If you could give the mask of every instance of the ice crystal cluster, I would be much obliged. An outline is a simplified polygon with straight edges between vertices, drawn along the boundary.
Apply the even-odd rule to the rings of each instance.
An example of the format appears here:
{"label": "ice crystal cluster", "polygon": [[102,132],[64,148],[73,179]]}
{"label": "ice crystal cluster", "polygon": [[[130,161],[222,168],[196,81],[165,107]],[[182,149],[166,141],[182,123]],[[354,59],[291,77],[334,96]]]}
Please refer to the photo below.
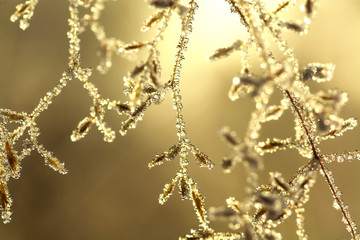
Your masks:
{"label": "ice crystal cluster", "polygon": [[[114,111],[125,117],[118,131],[122,136],[144,119],[145,112],[153,105],[160,104],[167,95],[172,98],[177,132],[177,141],[170,144],[169,148],[159,152],[148,164],[149,169],[178,159],[179,169],[164,187],[158,199],[160,204],[164,204],[177,188],[181,199],[191,201],[199,222],[199,227],[180,239],[232,239],[261,240],[282,239],[282,234],[276,229],[292,215],[296,217],[297,235],[300,240],[309,239],[305,229],[304,211],[312,188],[319,172],[328,185],[333,198],[334,208],[340,212],[351,239],[360,239],[355,224],[336,184],[332,173],[326,164],[336,161],[341,162],[360,159],[360,151],[340,153],[323,153],[319,146],[321,142],[341,135],[358,124],[354,118],[344,119],[338,114],[348,99],[347,94],[336,89],[321,90],[314,93],[310,91],[309,83],[313,81],[320,83],[331,80],[335,67],[332,63],[310,63],[301,67],[288,42],[282,37],[284,32],[291,31],[300,36],[308,32],[310,24],[318,10],[318,0],[281,0],[274,9],[269,9],[262,0],[224,0],[248,31],[247,39],[234,39],[231,45],[218,48],[208,57],[208,61],[219,61],[238,51],[241,60],[239,72],[234,74],[228,96],[233,102],[243,96],[248,96],[253,100],[255,108],[251,113],[246,132],[241,139],[230,127],[223,127],[220,131],[221,138],[230,148],[230,153],[223,158],[221,166],[225,172],[230,172],[238,164],[243,164],[247,171],[246,197],[242,199],[227,198],[224,206],[205,208],[205,200],[197,184],[188,171],[188,164],[193,160],[200,167],[212,169],[215,163],[189,139],[182,111],[183,107],[180,90],[181,70],[193,29],[192,25],[199,7],[196,0],[186,2],[179,0],[147,0],[148,5],[154,9],[154,14],[145,21],[140,31],[157,30],[151,40],[126,42],[108,36],[99,20],[104,9],[106,0],[69,0],[68,37],[69,58],[57,85],[45,95],[31,112],[20,112],[1,107],[0,112],[0,200],[1,217],[4,223],[10,222],[12,200],[8,188],[9,179],[20,177],[22,159],[36,150],[48,166],[62,174],[67,174],[66,167],[39,140],[40,129],[37,124],[37,119],[71,81],[79,81],[92,100],[88,114],[80,120],[70,136],[72,141],[80,141],[92,128],[96,128],[103,134],[105,142],[112,142],[117,134],[103,119],[108,111]],[[123,93],[127,100],[110,99],[103,96],[90,78],[94,70],[104,74],[111,68],[113,55],[126,56],[140,51],[145,52],[147,57],[133,67],[123,79],[125,88]],[[296,149],[301,157],[308,160],[295,173],[291,179],[285,179],[280,172],[270,172],[268,184],[261,184],[258,180],[259,173],[264,167],[263,159],[267,154],[286,149]],[[171,18],[179,18],[181,31],[170,78],[163,80],[158,45],[163,39]],[[294,137],[284,139],[263,137],[260,132],[264,123],[278,120],[286,110],[291,111],[294,119]],[[88,29],[93,33],[98,41],[102,58],[95,70],[81,64],[81,34]],[[12,22],[19,21],[21,30],[27,30],[39,0],[30,0],[16,6],[16,10],[10,18]],[[228,233],[218,232],[210,227],[210,220],[228,221],[230,229]],[[284,15],[291,8],[299,8],[303,17],[299,19],[289,19]],[[257,54],[261,71],[255,71],[249,60],[253,48]],[[269,100],[275,91],[280,91],[283,97],[277,105],[270,105]],[[8,130],[9,123],[18,126],[13,130]],[[275,57],[273,51],[280,51],[281,57]],[[15,146],[22,148],[19,152],[15,150]]]}

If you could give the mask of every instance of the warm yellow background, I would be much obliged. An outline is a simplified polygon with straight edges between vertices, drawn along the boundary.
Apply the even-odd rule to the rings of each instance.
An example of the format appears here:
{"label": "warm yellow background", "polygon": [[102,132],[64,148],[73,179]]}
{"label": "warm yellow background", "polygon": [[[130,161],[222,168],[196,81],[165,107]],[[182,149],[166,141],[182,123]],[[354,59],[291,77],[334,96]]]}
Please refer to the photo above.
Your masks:
{"label": "warm yellow background", "polygon": [[[10,180],[9,188],[13,201],[13,220],[9,225],[0,224],[0,239],[12,240],[23,239],[176,239],[197,227],[197,221],[190,201],[180,201],[178,194],[174,194],[164,206],[160,206],[157,201],[158,195],[178,170],[177,160],[151,170],[147,170],[147,163],[158,153],[164,151],[176,142],[175,116],[169,96],[160,106],[154,106],[146,112],[145,119],[125,137],[118,136],[113,144],[104,143],[101,135],[94,127],[86,138],[76,143],[70,142],[70,134],[80,120],[88,114],[91,100],[79,82],[74,80],[37,120],[42,132],[40,141],[67,165],[70,174],[63,176],[44,166],[44,160],[35,152],[22,163],[23,168],[20,180]],[[207,206],[224,205],[227,197],[234,196],[241,200],[244,194],[245,173],[240,165],[230,174],[223,174],[220,167],[221,157],[229,153],[229,149],[219,139],[217,133],[220,126],[229,125],[243,137],[253,104],[247,97],[232,103],[226,96],[233,76],[238,72],[240,65],[239,56],[235,54],[228,59],[208,64],[205,58],[217,48],[231,44],[234,40],[243,36],[244,31],[236,15],[230,15],[228,7],[220,0],[199,0],[200,7],[195,16],[194,27],[182,71],[181,84],[184,108],[184,116],[191,141],[212,158],[216,165],[214,170],[201,169],[191,162],[190,173],[206,197]],[[67,66],[67,20],[68,16],[67,1],[39,1],[29,29],[24,32],[18,28],[18,23],[10,23],[9,18],[19,1],[2,0],[0,4],[0,107],[30,112],[45,93],[57,84],[62,72]],[[320,88],[336,87],[349,93],[350,101],[342,111],[344,117],[360,117],[360,3],[356,0],[331,1],[323,0],[317,16],[310,29],[310,34],[301,38],[295,34],[286,34],[302,66],[310,62],[336,63],[335,77],[331,83],[321,84]],[[306,227],[311,239],[351,239],[341,220],[341,214],[332,208],[332,198],[323,178],[319,175],[306,210]],[[117,2],[109,1],[101,21],[105,25],[108,35],[119,38],[126,42],[148,39],[153,33],[146,34],[138,32],[142,23],[152,11],[143,0],[118,0]],[[329,163],[355,221],[360,225],[360,161],[350,163]],[[137,64],[116,56],[112,70],[105,77],[95,72],[91,79],[105,97],[122,99],[122,77]],[[269,171],[280,171],[287,179],[291,178],[298,167],[306,162],[294,151],[280,152],[264,158],[265,167],[260,180],[267,184]],[[162,82],[169,79],[179,33],[178,19],[174,19],[160,47],[163,71]],[[344,136],[322,144],[323,152],[340,152],[360,149],[360,131],[355,129]],[[293,117],[288,113],[277,123],[266,124],[261,137],[284,137],[293,135]],[[82,66],[94,67],[98,61],[96,54],[98,47],[92,33],[86,32],[82,37]],[[294,216],[279,228],[284,232],[283,239],[296,239]],[[106,119],[114,130],[118,130],[122,118],[111,112]],[[225,223],[212,223],[215,228],[224,231],[228,230]]]}

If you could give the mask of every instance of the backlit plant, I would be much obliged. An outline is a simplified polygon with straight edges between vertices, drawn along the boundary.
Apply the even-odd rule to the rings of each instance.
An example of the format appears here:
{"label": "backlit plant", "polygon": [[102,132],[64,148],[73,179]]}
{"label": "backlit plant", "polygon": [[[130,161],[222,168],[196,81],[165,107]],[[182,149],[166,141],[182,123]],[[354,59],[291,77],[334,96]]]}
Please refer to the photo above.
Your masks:
{"label": "backlit plant", "polygon": [[[68,37],[69,60],[56,86],[44,95],[32,112],[20,112],[5,108],[0,108],[0,201],[1,215],[4,223],[10,222],[12,201],[7,185],[10,178],[20,178],[21,161],[35,150],[45,159],[46,165],[63,174],[67,173],[65,166],[39,140],[40,129],[37,123],[37,119],[71,81],[80,81],[92,100],[88,114],[81,119],[71,135],[71,141],[80,141],[95,126],[103,135],[106,142],[113,142],[117,133],[105,122],[105,114],[109,111],[114,111],[123,116],[119,133],[123,136],[145,118],[145,112],[153,105],[161,104],[165,97],[171,98],[176,119],[177,141],[170,144],[168,149],[157,154],[148,164],[149,169],[178,158],[179,169],[165,186],[159,197],[159,203],[164,205],[177,187],[180,198],[191,201],[199,221],[199,228],[180,239],[282,239],[281,233],[276,228],[292,215],[296,216],[297,235],[299,239],[308,239],[304,223],[305,204],[309,201],[311,189],[319,172],[327,183],[333,198],[333,207],[341,213],[343,222],[352,239],[360,239],[355,224],[336,184],[332,173],[327,166],[328,163],[350,161],[360,158],[360,151],[337,153],[323,153],[318,145],[323,141],[334,138],[355,127],[358,122],[353,118],[344,119],[338,114],[348,99],[347,94],[336,89],[321,90],[314,93],[310,91],[309,83],[313,81],[320,83],[332,80],[335,65],[328,63],[310,63],[301,67],[288,43],[283,37],[283,32],[292,31],[300,36],[308,32],[310,24],[318,9],[318,0],[297,0],[279,1],[277,7],[270,9],[262,0],[224,0],[248,31],[247,39],[234,39],[232,44],[217,49],[207,58],[211,61],[220,60],[238,52],[241,62],[239,72],[234,74],[228,96],[233,102],[243,96],[250,96],[256,108],[251,113],[244,137],[240,138],[230,127],[223,127],[220,131],[221,137],[232,151],[222,159],[222,168],[228,173],[238,164],[243,164],[247,172],[246,197],[241,201],[229,196],[225,206],[205,208],[205,200],[198,185],[188,172],[188,166],[193,159],[198,166],[213,169],[215,163],[189,139],[182,111],[183,107],[180,91],[181,70],[198,8],[197,0],[186,2],[179,0],[147,0],[148,4],[156,11],[145,22],[141,31],[147,31],[154,27],[157,33],[149,40],[128,42],[107,36],[105,29],[99,22],[106,0],[69,0]],[[123,79],[125,88],[123,93],[127,100],[111,99],[103,96],[91,79],[92,72],[96,70],[104,74],[113,66],[112,58],[116,55],[126,57],[141,51],[146,53],[146,58],[135,65]],[[266,167],[263,160],[267,154],[286,149],[297,149],[300,158],[305,158],[305,164],[295,170],[292,179],[285,179],[280,172],[270,172],[267,185],[258,182],[259,171]],[[164,34],[172,17],[180,19],[181,34],[176,49],[175,59],[169,79],[161,75],[158,44],[165,39]],[[292,111],[294,122],[294,133],[292,137],[282,139],[262,136],[260,132],[264,123],[278,120],[286,110]],[[95,69],[83,66],[81,62],[81,34],[86,30],[90,30],[98,41],[102,57]],[[16,6],[16,11],[9,19],[14,22],[18,21],[22,30],[28,28],[38,0],[30,0]],[[224,233],[210,227],[210,220],[228,220],[232,232]],[[302,19],[288,19],[284,13],[298,6],[303,15]],[[283,97],[278,104],[270,105],[270,99],[277,90],[281,92]],[[261,71],[257,71],[249,60],[254,49],[256,53]],[[9,130],[8,124],[16,124],[15,130]],[[14,146],[21,146],[21,151],[16,151]]]}

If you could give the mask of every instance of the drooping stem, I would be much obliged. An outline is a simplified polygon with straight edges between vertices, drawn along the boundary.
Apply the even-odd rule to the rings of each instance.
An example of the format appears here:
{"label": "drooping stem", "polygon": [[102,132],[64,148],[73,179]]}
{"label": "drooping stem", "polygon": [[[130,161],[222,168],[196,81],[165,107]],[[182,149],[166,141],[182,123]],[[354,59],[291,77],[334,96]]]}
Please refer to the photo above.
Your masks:
{"label": "drooping stem", "polygon": [[[192,31],[192,23],[194,18],[194,14],[197,7],[197,3],[193,0],[189,4],[189,9],[188,14],[186,18],[183,22],[183,27],[177,47],[177,52],[175,57],[175,61],[171,77],[168,83],[172,94],[174,110],[176,111],[176,123],[178,139],[180,146],[180,161],[181,173],[185,178],[189,178],[187,170],[188,162],[187,158],[189,145],[189,140],[187,136],[185,128],[185,124],[182,113],[182,102],[181,98],[179,85],[180,81],[180,71],[182,62],[184,59],[184,52],[186,51],[188,42],[189,40],[188,36]],[[191,184],[191,198],[201,226],[205,230],[211,230],[208,224],[207,215],[204,205],[204,200],[195,184]]]}
{"label": "drooping stem", "polygon": [[330,173],[325,166],[324,162],[321,157],[320,150],[318,149],[314,140],[310,133],[310,131],[307,127],[305,123],[304,116],[302,116],[301,112],[296,104],[294,99],[288,90],[285,90],[286,95],[289,99],[292,106],[297,116],[300,120],[301,125],[305,132],[308,141],[312,149],[314,157],[314,160],[318,162],[320,167],[321,172],[322,172],[329,187],[333,197],[343,216],[345,223],[348,227],[348,231],[349,231],[351,235],[353,240],[356,240],[356,227],[352,220],[349,212],[346,208],[340,196],[332,176],[330,176]]}
{"label": "drooping stem", "polygon": [[[185,125],[182,114],[181,115],[182,109],[182,104],[179,85],[180,77],[180,72],[181,64],[184,59],[184,54],[188,41],[188,36],[192,30],[192,23],[195,10],[197,6],[196,2],[193,0],[189,4],[189,11],[186,19],[184,23],[185,29],[182,31],[178,45],[177,53],[175,57],[175,61],[172,73],[171,78],[168,83],[171,89],[173,101],[173,105],[176,112],[176,125],[178,129],[178,139],[182,149],[185,149],[185,146],[188,141],[186,136]],[[181,166],[184,171],[188,163],[182,155]]]}

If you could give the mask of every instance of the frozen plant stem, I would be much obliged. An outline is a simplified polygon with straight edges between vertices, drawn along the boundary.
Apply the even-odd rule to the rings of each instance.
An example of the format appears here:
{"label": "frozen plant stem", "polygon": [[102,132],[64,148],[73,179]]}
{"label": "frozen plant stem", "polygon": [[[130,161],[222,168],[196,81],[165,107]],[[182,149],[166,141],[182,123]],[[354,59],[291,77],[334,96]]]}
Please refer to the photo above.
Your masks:
{"label": "frozen plant stem", "polygon": [[[248,93],[255,100],[255,109],[252,113],[243,143],[233,138],[235,135],[227,130],[220,132],[233,149],[233,154],[223,159],[223,168],[228,172],[238,162],[243,162],[250,172],[247,192],[250,196],[242,202],[238,202],[229,197],[228,207],[234,211],[231,215],[223,209],[211,209],[210,216],[214,219],[227,219],[231,222],[235,221],[239,225],[231,224],[236,229],[240,228],[246,238],[263,239],[273,238],[278,239],[278,235],[273,229],[295,211],[297,216],[298,236],[301,240],[307,239],[304,228],[303,206],[309,199],[308,192],[314,181],[314,171],[320,170],[330,188],[334,201],[334,207],[342,213],[344,223],[353,240],[357,239],[356,226],[352,220],[348,208],[341,199],[341,193],[335,183],[331,172],[326,167],[318,146],[320,141],[342,135],[344,131],[351,129],[357,125],[356,121],[352,119],[344,120],[337,116],[340,108],[346,101],[346,97],[332,90],[325,93],[311,94],[305,82],[310,79],[321,82],[330,80],[334,67],[328,64],[309,64],[307,68],[301,70],[291,48],[281,36],[282,27],[303,34],[307,32],[307,27],[315,13],[318,1],[312,0],[305,0],[303,8],[306,14],[303,21],[287,21],[276,16],[290,6],[295,5],[294,1],[281,1],[275,11],[270,11],[264,8],[262,1],[239,0],[239,1],[226,0],[231,7],[232,12],[238,14],[248,31],[250,36],[248,42],[255,45],[265,77],[254,76],[250,71],[247,58],[248,50],[247,46],[235,50],[233,46],[216,50],[216,58],[209,57],[214,60],[228,56],[230,51],[241,50],[243,65],[239,77],[235,77],[228,96],[235,101],[240,94]],[[307,164],[299,168],[294,178],[287,184],[279,173],[270,173],[272,180],[270,185],[256,187],[256,171],[261,159],[252,152],[253,148],[261,155],[285,148],[298,148],[299,153],[303,156],[311,159]],[[268,139],[264,142],[258,141],[262,124],[271,120],[277,120],[288,106],[293,110],[296,124],[295,128],[296,134],[295,139]],[[269,34],[277,44],[286,60],[277,61],[274,57],[268,43],[269,39],[264,36]],[[275,85],[285,93],[280,105],[268,106],[269,99],[273,92]],[[335,154],[326,155],[326,162],[331,162],[330,158],[339,157],[342,162],[345,158],[352,159],[358,154],[356,150],[352,153],[339,155]],[[249,211],[254,207],[257,211],[250,225],[248,219]],[[316,124],[317,117],[319,124],[318,130]]]}
{"label": "frozen plant stem", "polygon": [[[11,220],[11,200],[7,183],[12,178],[19,178],[22,160],[35,149],[44,159],[46,165],[63,174],[67,172],[63,164],[37,140],[41,130],[37,125],[37,120],[72,79],[78,79],[92,101],[88,114],[81,119],[69,138],[73,141],[78,141],[85,137],[94,124],[104,136],[103,141],[112,142],[115,138],[115,132],[105,123],[105,114],[112,109],[125,119],[121,121],[120,134],[125,135],[143,119],[146,111],[152,106],[158,104],[170,93],[176,115],[177,141],[165,151],[157,154],[148,164],[149,169],[179,157],[180,167],[173,178],[164,187],[158,199],[160,204],[164,204],[173,193],[176,186],[182,200],[190,200],[199,221],[198,230],[193,230],[182,239],[233,240],[279,240],[283,238],[276,228],[294,213],[296,217],[297,236],[301,240],[307,240],[304,212],[318,171],[323,175],[330,189],[334,202],[334,208],[340,211],[347,229],[353,240],[360,239],[351,216],[331,173],[326,164],[331,162],[360,159],[360,151],[322,154],[319,147],[320,142],[340,136],[358,124],[354,118],[344,119],[339,116],[340,109],[348,100],[346,93],[333,89],[311,93],[307,81],[325,82],[331,80],[335,66],[331,64],[310,63],[301,69],[292,49],[281,34],[285,31],[292,31],[300,35],[306,34],[318,7],[318,0],[280,0],[276,9],[267,9],[264,0],[224,0],[230,7],[233,13],[237,14],[248,33],[247,40],[235,39],[231,45],[217,49],[208,59],[214,61],[227,57],[236,52],[240,53],[241,66],[239,72],[233,79],[229,94],[231,101],[247,94],[254,100],[255,108],[251,114],[244,137],[240,139],[229,127],[224,127],[220,132],[222,138],[231,149],[231,153],[223,159],[222,166],[226,172],[230,172],[236,164],[243,164],[247,173],[246,197],[241,202],[230,196],[226,201],[226,206],[205,210],[205,199],[195,181],[188,172],[190,154],[198,166],[212,169],[214,164],[207,155],[191,142],[186,131],[180,89],[180,75],[196,11],[198,7],[196,0],[190,0],[187,4],[180,0],[145,0],[156,12],[145,21],[141,31],[157,28],[154,36],[146,41],[125,43],[119,39],[107,36],[105,27],[100,24],[100,19],[106,0],[69,0],[68,36],[69,50],[69,59],[58,84],[43,96],[31,113],[19,112],[4,108],[0,108],[0,209],[4,224]],[[81,66],[80,35],[89,29],[98,41],[101,59],[95,69],[105,75],[112,66],[113,55],[125,57],[136,54],[140,51],[147,51],[146,59],[138,61],[132,70],[123,78],[125,88],[123,92],[126,100],[112,100],[103,96],[90,78],[94,70]],[[259,184],[259,171],[264,168],[263,155],[290,148],[297,149],[300,156],[307,159],[307,163],[297,169],[292,179],[286,180],[280,172],[269,172],[269,184]],[[169,81],[162,81],[158,44],[164,40],[164,34],[173,15],[179,18],[181,32]],[[263,124],[280,118],[289,107],[293,110],[295,135],[286,139],[270,138],[260,141]],[[24,30],[28,28],[38,0],[26,0],[23,4],[18,4],[14,13],[9,19],[13,22],[19,20],[20,29]],[[233,233],[217,232],[211,228],[209,219],[229,221],[229,226]],[[283,17],[283,13],[300,3],[303,19],[294,20]],[[255,48],[261,70],[255,73],[249,61],[249,50]],[[269,105],[270,99],[278,88],[284,94],[279,104]],[[274,42],[282,56],[276,58],[270,41]],[[8,129],[8,123],[18,124],[14,131]],[[16,152],[17,145],[21,145],[21,152]]]}
{"label": "frozen plant stem", "polygon": [[345,221],[344,222],[348,227],[353,240],[356,240],[356,226],[353,221],[349,213],[339,195],[337,188],[334,183],[333,177],[330,177],[326,168],[323,161],[320,156],[321,156],[320,150],[313,139],[308,128],[307,127],[304,120],[304,116],[302,116],[296,104],[295,103],[293,98],[288,90],[285,90],[286,96],[288,97],[297,116],[300,120],[303,128],[306,133],[307,138],[311,146],[313,153],[314,157],[314,161],[319,162],[320,170],[326,181],[329,187],[334,200],[337,203]]}
{"label": "frozen plant stem", "polygon": [[[345,220],[344,222],[348,227],[349,232],[354,240],[356,239],[356,226],[352,220],[350,215],[339,195],[337,188],[334,184],[334,180],[330,177],[326,168],[320,156],[321,156],[320,150],[317,145],[313,138],[314,133],[310,133],[310,131],[305,123],[304,119],[307,116],[302,116],[300,111],[289,91],[290,90],[285,90],[286,95],[289,99],[294,110],[297,116],[300,120],[302,127],[305,132],[308,141],[312,149],[314,160],[319,162],[320,170],[325,179],[328,184],[335,202],[336,201]],[[241,14],[242,19],[247,23],[247,27],[250,29],[250,33],[254,38],[260,51],[260,55],[265,65],[260,65],[265,68],[270,81],[275,78],[271,66],[274,66],[275,63],[273,59],[268,56],[270,56],[270,52],[264,39],[262,29],[265,27],[260,24],[255,24],[253,18],[254,17],[245,17],[248,16],[258,15],[250,12],[253,11],[250,4],[244,3],[247,1],[240,0],[240,5],[244,6],[244,8],[246,15]],[[253,113],[253,119],[249,121],[251,122],[257,121],[254,119],[261,119],[257,114]],[[269,98],[263,98],[264,105],[263,106],[267,104]],[[259,136],[255,133],[251,133],[246,136]],[[248,129],[252,130],[251,125]],[[258,6],[261,7],[260,3]],[[233,2],[230,3],[234,4]]]}
{"label": "frozen plant stem", "polygon": [[[189,140],[186,135],[185,124],[182,114],[182,106],[179,83],[180,85],[180,76],[181,62],[185,59],[184,54],[186,50],[189,39],[189,35],[192,31],[192,24],[196,8],[198,7],[196,2],[193,0],[191,0],[189,4],[189,9],[180,38],[177,49],[177,53],[175,57],[175,62],[172,73],[171,78],[169,82],[171,87],[171,91],[173,100],[173,105],[176,112],[176,125],[178,129],[177,133],[180,146],[180,168],[181,166],[180,175],[185,179],[189,179],[188,174],[187,168],[188,164],[187,156],[187,152],[190,147],[194,152],[194,148],[189,144]],[[195,210],[196,211],[201,225],[206,231],[210,230],[208,225],[207,214],[204,206],[203,199],[200,194],[195,184],[189,181],[191,192],[191,197]]]}

